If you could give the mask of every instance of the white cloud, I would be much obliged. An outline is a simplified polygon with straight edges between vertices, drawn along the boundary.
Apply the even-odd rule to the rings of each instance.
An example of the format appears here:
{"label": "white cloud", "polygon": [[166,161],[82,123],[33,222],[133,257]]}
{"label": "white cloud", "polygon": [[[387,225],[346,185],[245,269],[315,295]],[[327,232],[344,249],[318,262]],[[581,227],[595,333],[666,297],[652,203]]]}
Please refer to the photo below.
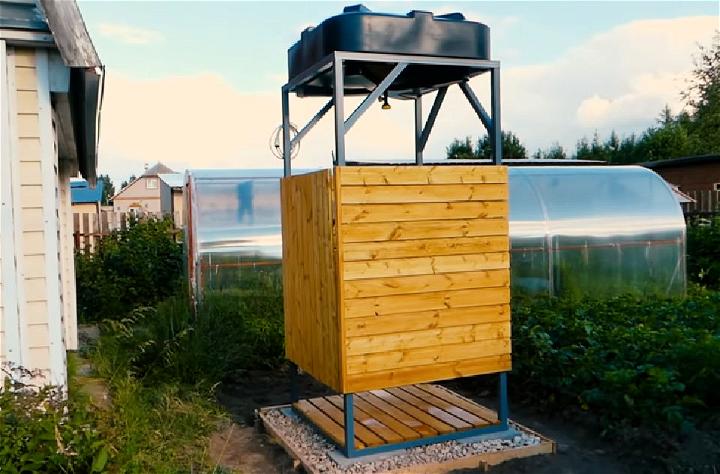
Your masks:
{"label": "white cloud", "polygon": [[[571,150],[579,137],[592,135],[596,128],[602,136],[614,129],[621,134],[642,130],[653,122],[666,103],[677,112],[682,106],[679,94],[692,67],[691,57],[697,50],[696,42],[708,44],[717,21],[714,17],[638,21],[619,26],[575,46],[551,63],[502,69],[502,128],[516,131],[531,152],[538,147],[546,147],[557,141]],[[246,93],[235,88],[218,74],[170,77],[154,81],[129,79],[108,69],[100,144],[100,167],[118,179],[140,171],[145,162],[162,161],[175,168],[260,167],[280,167],[280,162],[269,153],[269,136],[281,121],[279,77],[271,77],[268,93]],[[413,123],[412,104],[408,101],[391,101],[393,109],[385,112],[373,106],[346,136],[348,159],[411,159],[413,155]],[[480,123],[457,88],[451,88],[429,141],[426,155],[427,159],[444,157],[446,145],[455,137],[478,136],[484,133]],[[329,166],[333,144],[331,111],[303,141],[295,167]],[[291,103],[292,121],[301,126],[321,107],[325,99],[293,99]],[[483,75],[471,81],[482,101],[488,100],[488,77]],[[360,100],[347,99],[345,110],[348,115]],[[426,114],[432,102],[431,96],[424,102]]]}
{"label": "white cloud", "polygon": [[154,30],[135,27],[129,25],[112,23],[101,23],[99,26],[99,33],[103,36],[110,38],[123,43],[129,44],[140,45],[154,43],[164,40],[164,36],[159,32]]}

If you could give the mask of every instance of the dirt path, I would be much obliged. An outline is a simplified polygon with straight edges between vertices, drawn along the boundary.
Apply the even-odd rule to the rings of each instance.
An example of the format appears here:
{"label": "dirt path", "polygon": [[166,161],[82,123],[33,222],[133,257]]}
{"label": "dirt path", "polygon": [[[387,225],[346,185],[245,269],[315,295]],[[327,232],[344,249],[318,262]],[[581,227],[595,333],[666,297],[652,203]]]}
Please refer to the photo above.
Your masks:
{"label": "dirt path", "polygon": [[[291,460],[281,449],[273,445],[252,426],[254,422],[254,410],[261,407],[287,403],[290,398],[287,373],[279,372],[255,372],[245,373],[236,383],[225,385],[218,395],[219,402],[228,409],[237,424],[216,434],[211,445],[212,459],[220,459],[223,466],[245,473],[272,474],[282,474],[294,472]],[[510,461],[492,468],[491,472],[497,474],[523,473],[544,474],[605,474],[637,472],[627,462],[615,457],[613,448],[608,442],[600,439],[595,431],[565,422],[550,414],[536,413],[524,406],[511,406],[511,418],[555,440],[558,444],[558,454]],[[326,394],[326,390],[308,377],[301,377],[301,396],[308,397]],[[491,407],[494,403],[485,396],[474,394],[461,384],[453,383],[452,389]]]}

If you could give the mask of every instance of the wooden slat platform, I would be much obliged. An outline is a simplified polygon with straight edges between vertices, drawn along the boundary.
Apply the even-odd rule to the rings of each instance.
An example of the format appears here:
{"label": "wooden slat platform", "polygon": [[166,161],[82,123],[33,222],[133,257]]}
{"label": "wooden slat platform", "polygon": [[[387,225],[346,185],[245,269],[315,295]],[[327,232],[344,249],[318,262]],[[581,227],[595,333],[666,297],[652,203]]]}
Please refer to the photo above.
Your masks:
{"label": "wooden slat platform", "polygon": [[[355,447],[359,449],[414,440],[420,438],[490,426],[500,423],[496,413],[441,386],[429,384],[420,384],[358,393],[354,394]],[[341,447],[345,446],[343,400],[340,395],[302,400],[292,406],[337,444]]]}

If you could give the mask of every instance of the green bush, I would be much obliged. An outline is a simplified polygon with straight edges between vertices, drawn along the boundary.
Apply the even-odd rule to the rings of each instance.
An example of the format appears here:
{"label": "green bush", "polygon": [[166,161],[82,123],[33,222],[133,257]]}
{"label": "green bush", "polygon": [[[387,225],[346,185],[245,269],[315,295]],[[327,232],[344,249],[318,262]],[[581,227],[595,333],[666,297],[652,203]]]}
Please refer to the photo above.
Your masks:
{"label": "green bush", "polygon": [[9,473],[49,472],[80,473],[105,472],[109,452],[108,447],[96,427],[96,420],[84,402],[73,398],[66,398],[61,391],[51,386],[36,388],[25,386],[15,378],[18,374],[23,378],[31,378],[33,374],[20,368],[7,368],[0,372],[7,376],[0,392],[0,472]]}
{"label": "green bush", "polygon": [[243,370],[276,367],[282,362],[284,354],[283,310],[279,268],[268,271],[259,271],[244,281],[243,289],[206,292],[194,315],[185,297],[172,297],[154,307],[138,307],[122,319],[105,321],[102,326],[104,335],[113,336],[105,339],[104,344],[115,344],[111,351],[124,359],[135,375],[141,379],[175,381],[185,384],[205,383],[212,385]]}
{"label": "green bush", "polygon": [[179,289],[183,272],[183,246],[175,241],[173,224],[171,219],[160,220],[151,218],[131,221],[126,230],[118,230],[101,240],[95,252],[81,252],[76,255],[77,304],[80,322],[91,322],[109,318],[118,318],[128,313],[131,309],[154,304],[176,293]]}
{"label": "green bush", "polygon": [[524,392],[548,402],[593,411],[608,426],[620,423],[665,429],[686,426],[717,413],[720,406],[720,320],[720,292],[701,292],[682,299],[641,298],[628,296],[596,301],[586,300],[539,299],[516,301],[513,306],[513,377],[523,381]]}
{"label": "green bush", "polygon": [[690,222],[687,228],[687,266],[688,276],[690,280],[714,289],[720,289],[720,216],[710,220],[695,220]]}

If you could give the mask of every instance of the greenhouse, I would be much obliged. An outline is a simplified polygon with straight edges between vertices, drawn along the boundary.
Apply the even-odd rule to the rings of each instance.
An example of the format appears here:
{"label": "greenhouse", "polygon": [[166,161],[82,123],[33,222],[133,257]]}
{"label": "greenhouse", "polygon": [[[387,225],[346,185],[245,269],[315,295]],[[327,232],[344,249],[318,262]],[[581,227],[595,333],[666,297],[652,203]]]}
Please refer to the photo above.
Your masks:
{"label": "greenhouse", "polygon": [[[685,224],[680,206],[668,184],[652,171],[637,166],[510,166],[509,170],[510,198],[511,272],[513,294],[585,295],[606,296],[629,292],[655,293],[664,295],[683,294],[686,286],[685,261]],[[187,173],[188,224],[187,228],[188,274],[193,295],[198,299],[205,290],[225,290],[245,287],[264,275],[273,275],[279,272],[282,256],[280,189],[281,170],[194,170]]]}

